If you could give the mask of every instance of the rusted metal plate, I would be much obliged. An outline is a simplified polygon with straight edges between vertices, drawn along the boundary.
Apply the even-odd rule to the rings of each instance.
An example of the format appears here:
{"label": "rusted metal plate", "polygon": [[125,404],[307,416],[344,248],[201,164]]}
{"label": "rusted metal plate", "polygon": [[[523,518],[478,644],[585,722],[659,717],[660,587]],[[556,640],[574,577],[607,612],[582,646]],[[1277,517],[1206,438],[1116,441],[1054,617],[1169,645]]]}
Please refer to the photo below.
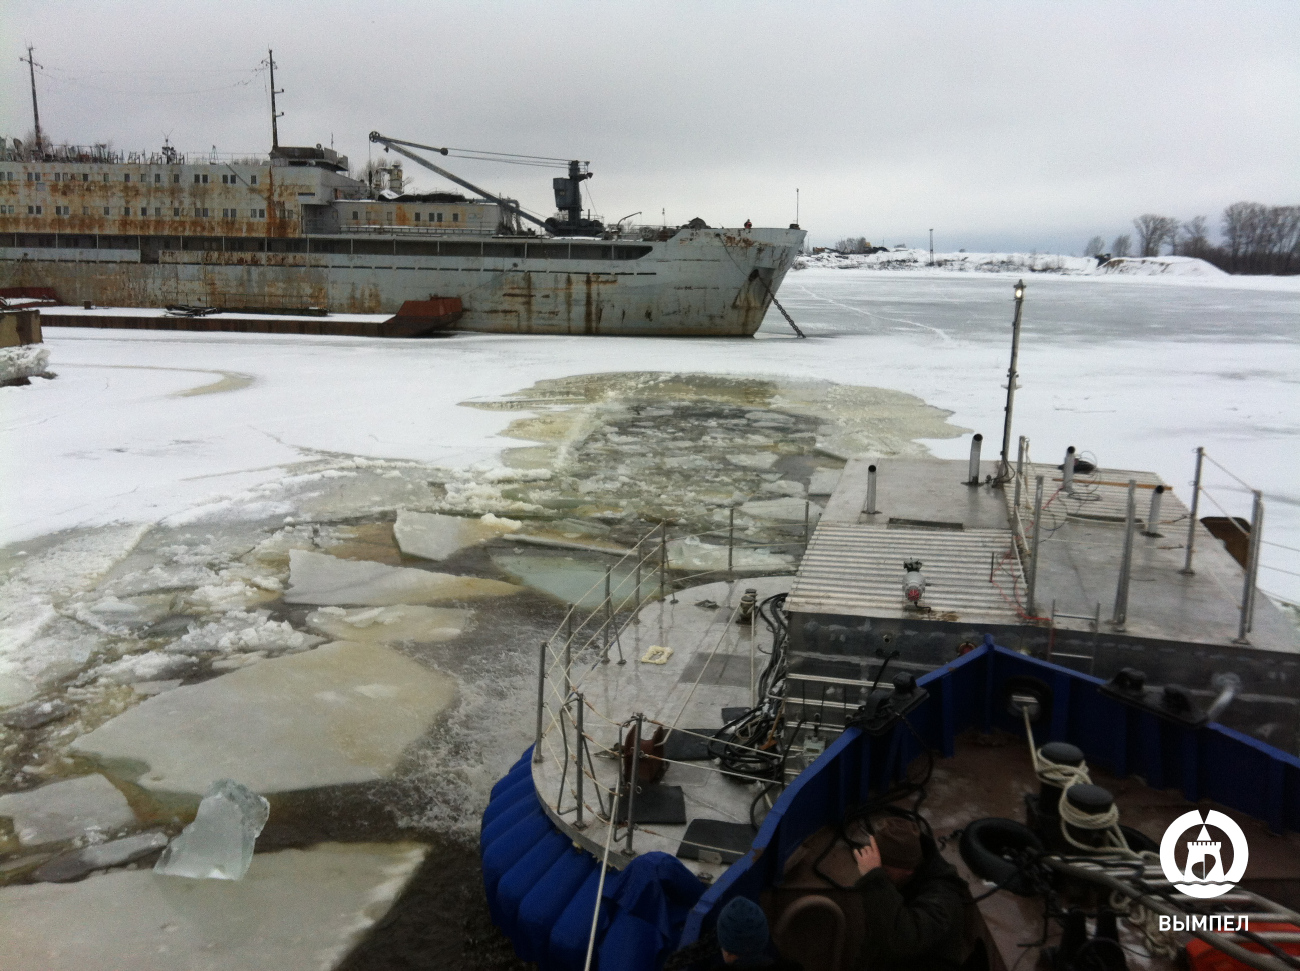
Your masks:
{"label": "rusted metal plate", "polygon": [[383,336],[394,337],[412,337],[451,328],[462,316],[463,306],[460,297],[447,298],[431,297],[427,300],[409,300],[404,302],[396,314],[383,324]]}

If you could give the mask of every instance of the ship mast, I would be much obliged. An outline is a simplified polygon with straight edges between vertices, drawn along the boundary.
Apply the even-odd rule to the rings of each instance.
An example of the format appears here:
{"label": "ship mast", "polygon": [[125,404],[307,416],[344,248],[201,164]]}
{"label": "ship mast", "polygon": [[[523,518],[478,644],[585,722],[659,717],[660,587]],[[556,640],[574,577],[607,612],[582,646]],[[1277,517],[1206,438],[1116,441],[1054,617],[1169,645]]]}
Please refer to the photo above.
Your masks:
{"label": "ship mast", "polygon": [[268,58],[266,62],[269,68],[270,80],[271,115],[273,141],[272,146],[273,151],[278,149],[278,130],[277,119],[284,114],[276,111],[276,94],[284,93],[283,89],[277,90],[275,86],[274,71],[276,66],[273,57],[273,51],[268,48]]}
{"label": "ship mast", "polygon": [[35,64],[32,57],[33,46],[27,45],[27,58],[19,58],[20,62],[28,63],[31,82],[31,92],[33,108],[35,133],[36,147],[38,154],[43,154],[43,137],[41,129],[34,76]]}

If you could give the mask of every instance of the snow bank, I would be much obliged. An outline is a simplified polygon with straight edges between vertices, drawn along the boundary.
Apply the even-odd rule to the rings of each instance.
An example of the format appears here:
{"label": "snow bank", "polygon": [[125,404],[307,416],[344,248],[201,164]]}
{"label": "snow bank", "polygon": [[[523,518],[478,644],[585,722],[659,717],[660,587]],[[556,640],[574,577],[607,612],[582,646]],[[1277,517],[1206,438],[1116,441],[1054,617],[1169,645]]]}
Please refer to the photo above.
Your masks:
{"label": "snow bank", "polygon": [[1008,253],[952,253],[936,254],[931,265],[929,250],[904,249],[870,254],[844,254],[828,252],[799,257],[795,263],[795,270],[816,267],[838,269],[905,270],[1026,274],[1031,273],[1049,273],[1065,275],[1090,275],[1096,271],[1096,260],[1092,258],[1056,255]]}
{"label": "snow bank", "polygon": [[49,348],[40,344],[31,344],[4,348],[0,348],[0,383],[41,375],[46,371],[50,354]]}
{"label": "snow bank", "polygon": [[1225,278],[1231,275],[1199,258],[1175,256],[1161,257],[1113,258],[1096,269],[1096,273],[1133,276],[1170,276],[1208,278]]}

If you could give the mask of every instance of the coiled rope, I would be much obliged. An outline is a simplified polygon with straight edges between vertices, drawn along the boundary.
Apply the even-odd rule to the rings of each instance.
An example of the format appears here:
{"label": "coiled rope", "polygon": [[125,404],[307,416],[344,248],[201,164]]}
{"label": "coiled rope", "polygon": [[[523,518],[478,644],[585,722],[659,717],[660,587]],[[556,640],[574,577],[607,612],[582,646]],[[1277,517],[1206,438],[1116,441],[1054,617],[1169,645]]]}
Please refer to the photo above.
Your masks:
{"label": "coiled rope", "polygon": [[[1039,781],[1060,788],[1061,793],[1057,807],[1062,837],[1072,846],[1086,853],[1126,857],[1142,865],[1159,863],[1159,855],[1148,851],[1135,851],[1130,848],[1119,824],[1119,808],[1113,803],[1106,812],[1094,814],[1083,812],[1068,801],[1068,789],[1076,784],[1092,784],[1086,761],[1075,767],[1052,762],[1040,758],[1034,738],[1027,708],[1021,708],[1033,766]],[[1170,958],[1176,957],[1180,948],[1169,931],[1160,931],[1159,914],[1118,891],[1113,891],[1109,901],[1111,909],[1124,916],[1127,923],[1141,931],[1151,953]],[[1081,842],[1073,837],[1069,830],[1071,826],[1083,830],[1103,832],[1105,845],[1095,846]]]}

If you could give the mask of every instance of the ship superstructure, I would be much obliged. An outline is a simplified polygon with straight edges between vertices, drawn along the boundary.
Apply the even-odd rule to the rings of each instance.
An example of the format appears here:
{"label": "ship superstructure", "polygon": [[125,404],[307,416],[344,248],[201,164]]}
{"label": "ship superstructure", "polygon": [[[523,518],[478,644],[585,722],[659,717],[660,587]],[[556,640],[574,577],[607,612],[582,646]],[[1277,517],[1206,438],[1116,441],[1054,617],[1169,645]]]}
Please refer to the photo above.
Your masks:
{"label": "ship superstructure", "polygon": [[[590,220],[547,220],[544,235],[522,229],[521,217],[538,222],[505,197],[472,198],[455,192],[410,193],[397,163],[372,168],[363,180],[348,175],[348,159],[325,147],[275,147],[267,156],[186,155],[166,146],[156,153],[122,153],[99,146],[33,150],[14,140],[0,145],[0,287],[49,287],[66,303],[121,307],[320,308],[339,313],[394,313],[407,301],[442,297],[462,300],[461,329],[530,333],[753,335],[804,240],[800,228],[715,230],[695,221],[691,227],[605,227]],[[575,192],[556,181],[557,205]]]}

